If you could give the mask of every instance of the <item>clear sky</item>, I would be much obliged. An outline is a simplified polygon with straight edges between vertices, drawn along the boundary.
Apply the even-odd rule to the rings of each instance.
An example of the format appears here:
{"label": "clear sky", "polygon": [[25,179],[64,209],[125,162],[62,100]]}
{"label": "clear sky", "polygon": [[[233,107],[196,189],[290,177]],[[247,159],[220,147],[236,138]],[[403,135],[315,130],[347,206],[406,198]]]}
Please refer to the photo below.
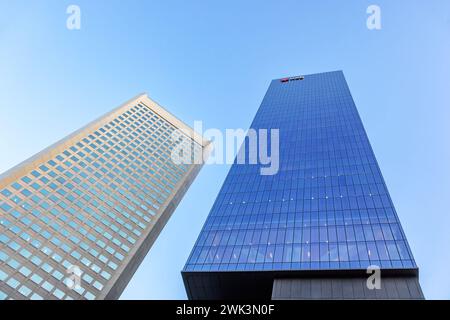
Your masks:
{"label": "clear sky", "polygon": [[[203,120],[205,128],[248,128],[271,80],[285,76],[343,69],[420,270],[420,282],[427,298],[450,299],[450,280],[448,276],[450,255],[450,1],[380,1],[241,1],[174,1],[50,0],[46,1],[0,0],[0,172],[6,170],[139,93],[145,92],[191,126],[195,120]],[[229,168],[225,165],[205,166],[122,295],[126,299],[186,299],[180,273]],[[81,30],[66,29],[66,8],[71,4],[79,5],[81,12]],[[368,30],[366,8],[374,3],[381,8],[381,30]]]}

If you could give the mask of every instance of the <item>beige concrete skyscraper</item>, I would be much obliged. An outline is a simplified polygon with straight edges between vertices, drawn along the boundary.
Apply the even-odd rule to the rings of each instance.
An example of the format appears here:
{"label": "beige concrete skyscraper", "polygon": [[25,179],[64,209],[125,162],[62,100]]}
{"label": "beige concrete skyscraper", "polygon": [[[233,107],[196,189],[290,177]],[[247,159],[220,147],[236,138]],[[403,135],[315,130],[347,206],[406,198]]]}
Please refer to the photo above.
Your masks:
{"label": "beige concrete skyscraper", "polygon": [[[140,95],[8,171],[0,176],[0,299],[114,299],[118,298],[201,168],[202,164],[177,164],[171,157],[173,150],[183,145],[192,151],[192,157],[209,152],[210,144],[192,130],[145,95]],[[185,133],[175,140],[172,133],[180,130]]]}

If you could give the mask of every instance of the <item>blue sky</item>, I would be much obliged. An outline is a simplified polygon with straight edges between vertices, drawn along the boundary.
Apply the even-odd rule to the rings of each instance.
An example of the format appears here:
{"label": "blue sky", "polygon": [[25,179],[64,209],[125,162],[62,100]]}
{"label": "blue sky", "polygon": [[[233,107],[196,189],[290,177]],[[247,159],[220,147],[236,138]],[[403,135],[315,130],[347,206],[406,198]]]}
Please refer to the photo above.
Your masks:
{"label": "blue sky", "polygon": [[[248,128],[272,78],[336,70],[343,70],[362,118],[420,270],[420,279],[426,298],[450,299],[450,279],[447,275],[450,259],[450,164],[449,132],[450,105],[450,1],[440,1],[253,1],[113,1],[51,0],[45,1],[0,1],[0,172],[6,170],[139,93],[145,92],[191,126],[195,120],[202,120],[205,128]],[[123,294],[123,299],[182,299],[186,297],[180,273],[229,168],[225,165],[211,165],[203,169]],[[371,3],[381,7],[382,30],[368,30],[366,9]],[[68,30],[66,9],[72,3],[81,7],[81,30]]]}

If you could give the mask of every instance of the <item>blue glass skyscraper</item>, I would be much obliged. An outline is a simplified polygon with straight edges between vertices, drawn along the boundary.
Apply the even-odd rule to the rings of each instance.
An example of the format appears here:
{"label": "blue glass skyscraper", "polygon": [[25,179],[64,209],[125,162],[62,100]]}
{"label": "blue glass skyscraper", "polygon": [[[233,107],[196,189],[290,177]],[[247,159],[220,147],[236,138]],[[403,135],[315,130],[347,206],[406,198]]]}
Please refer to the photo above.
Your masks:
{"label": "blue glass skyscraper", "polygon": [[[279,129],[279,172],[274,175],[260,175],[260,164],[233,164],[216,200],[182,273],[188,296],[192,299],[243,298],[303,299],[338,299],[395,298],[399,299],[424,298],[418,280],[418,269],[401,226],[361,120],[342,72],[339,71],[273,80],[251,125],[253,129]],[[381,271],[380,288],[370,288],[367,283],[369,265],[379,267]]]}

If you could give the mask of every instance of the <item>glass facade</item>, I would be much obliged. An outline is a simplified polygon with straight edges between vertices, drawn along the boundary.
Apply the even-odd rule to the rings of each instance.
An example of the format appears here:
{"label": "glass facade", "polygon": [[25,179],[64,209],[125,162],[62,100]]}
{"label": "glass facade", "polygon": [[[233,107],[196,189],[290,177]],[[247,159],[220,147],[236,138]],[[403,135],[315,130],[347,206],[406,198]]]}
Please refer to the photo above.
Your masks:
{"label": "glass facade", "polygon": [[[145,96],[141,96],[68,138],[2,176],[0,183],[0,299],[103,299],[123,272],[159,219],[166,219],[167,208],[185,180],[192,179],[194,165],[174,164],[171,159],[172,150],[181,144],[186,144],[198,154],[202,152],[203,144],[186,135],[174,142],[171,135],[177,128],[178,120],[160,112],[161,108]],[[76,286],[74,275],[79,277],[80,283]]]}
{"label": "glass facade", "polygon": [[413,269],[417,268],[357,110],[342,72],[338,71],[284,79],[273,80],[251,125],[252,129],[279,129],[280,141],[280,171],[272,176],[260,175],[260,165],[233,164],[207,219],[183,271],[189,273],[221,271],[314,270],[330,270],[365,269],[370,265],[376,265],[384,269]]}

